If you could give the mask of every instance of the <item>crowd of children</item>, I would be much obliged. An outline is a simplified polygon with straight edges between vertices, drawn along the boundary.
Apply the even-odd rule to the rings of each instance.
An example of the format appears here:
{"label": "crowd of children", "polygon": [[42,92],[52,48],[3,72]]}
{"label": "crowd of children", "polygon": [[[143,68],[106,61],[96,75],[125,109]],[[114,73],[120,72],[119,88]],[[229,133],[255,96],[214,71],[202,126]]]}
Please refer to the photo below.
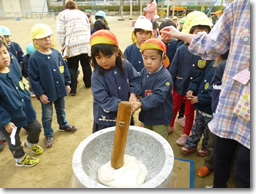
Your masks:
{"label": "crowd of children", "polygon": [[[181,136],[177,139],[176,143],[181,146],[180,152],[186,155],[197,151],[199,156],[209,156],[205,159],[205,163],[198,171],[198,175],[204,177],[214,170],[213,159],[213,154],[215,135],[209,130],[208,123],[212,121],[218,100],[218,96],[213,98],[216,86],[221,81],[228,53],[218,56],[213,60],[204,60],[208,58],[190,53],[190,42],[185,39],[179,40],[169,35],[167,30],[177,29],[193,35],[210,33],[213,26],[208,17],[197,12],[193,12],[178,22],[177,18],[167,19],[161,22],[158,32],[159,38],[154,31],[159,28],[154,26],[154,19],[150,20],[141,15],[135,22],[132,34],[132,44],[127,47],[123,54],[119,47],[118,39],[109,28],[104,11],[98,11],[95,16],[96,21],[91,29],[90,44],[90,58],[93,71],[91,77],[91,85],[93,97],[93,111],[94,119],[92,133],[96,132],[110,126],[115,126],[115,121],[117,114],[118,104],[122,101],[129,101],[132,105],[132,113],[140,109],[139,118],[144,127],[154,131],[167,139],[174,129],[174,124],[177,119],[177,114],[183,103],[184,107],[184,128]],[[16,166],[25,166],[30,167],[36,165],[39,159],[27,155],[24,151],[22,146],[28,146],[35,154],[42,154],[43,150],[38,144],[41,129],[41,125],[36,119],[36,113],[31,105],[30,95],[34,94],[41,103],[42,113],[42,123],[45,138],[44,145],[48,148],[52,147],[54,131],[51,126],[53,110],[52,106],[55,105],[57,120],[61,131],[75,132],[77,128],[69,124],[66,119],[65,106],[65,98],[71,91],[72,80],[77,80],[77,75],[71,80],[69,69],[66,61],[61,53],[54,48],[53,33],[49,26],[45,24],[35,24],[31,30],[32,38],[32,43],[27,46],[27,53],[23,58],[23,51],[18,44],[10,40],[11,32],[7,27],[1,25],[0,57],[0,150],[3,149],[3,144],[6,140],[16,162]],[[20,143],[19,132],[22,127],[27,130],[28,136],[24,143]],[[22,81],[22,76],[29,80],[29,93],[26,89]],[[202,148],[198,148],[199,142],[203,135]],[[130,125],[134,124],[133,117]],[[186,24],[186,30],[182,27]],[[215,104],[214,109],[211,104]]]}

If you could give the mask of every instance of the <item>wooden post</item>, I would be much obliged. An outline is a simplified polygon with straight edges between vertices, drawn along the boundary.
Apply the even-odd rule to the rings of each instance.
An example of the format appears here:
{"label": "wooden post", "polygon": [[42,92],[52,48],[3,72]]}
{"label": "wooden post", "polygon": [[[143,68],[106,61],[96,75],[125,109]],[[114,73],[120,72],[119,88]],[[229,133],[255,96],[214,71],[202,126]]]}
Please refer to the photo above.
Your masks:
{"label": "wooden post", "polygon": [[124,163],[124,157],[127,139],[129,127],[130,126],[131,114],[132,104],[127,101],[121,101],[118,107],[118,111],[116,123],[115,135],[114,140],[112,153],[111,164],[112,168],[117,169],[118,169],[122,167]]}

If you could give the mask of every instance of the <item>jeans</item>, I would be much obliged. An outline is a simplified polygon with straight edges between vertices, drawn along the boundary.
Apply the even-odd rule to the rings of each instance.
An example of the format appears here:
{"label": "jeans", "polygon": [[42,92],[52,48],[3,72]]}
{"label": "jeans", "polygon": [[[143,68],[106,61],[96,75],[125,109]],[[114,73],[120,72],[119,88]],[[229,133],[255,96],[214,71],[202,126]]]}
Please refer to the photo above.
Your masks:
{"label": "jeans", "polygon": [[[15,136],[15,145],[11,144],[10,135],[5,129],[6,128],[0,128],[0,129],[2,133],[5,137],[8,144],[9,149],[11,152],[14,158],[18,159],[19,158],[23,157],[25,154],[25,153],[21,144],[19,133],[20,133],[21,127],[18,127]],[[32,144],[37,144],[39,141],[39,136],[41,132],[41,125],[37,120],[33,120],[35,121],[29,122],[27,126],[23,127],[28,132],[27,141]]]}
{"label": "jeans", "polygon": [[65,98],[63,97],[61,97],[56,99],[56,101],[45,104],[41,103],[42,107],[42,122],[44,130],[44,133],[45,137],[52,137],[54,133],[54,132],[51,126],[53,113],[53,109],[52,105],[54,102],[55,110],[56,108],[57,121],[59,125],[59,128],[65,127],[68,123],[66,119],[65,106]]}
{"label": "jeans", "polygon": [[216,188],[226,188],[227,186],[227,182],[229,179],[231,172],[232,160],[237,146],[239,148],[235,158],[234,171],[234,176],[238,187],[243,188],[250,188],[250,150],[237,142],[237,141],[216,136],[216,139],[214,153],[214,183],[213,187]]}

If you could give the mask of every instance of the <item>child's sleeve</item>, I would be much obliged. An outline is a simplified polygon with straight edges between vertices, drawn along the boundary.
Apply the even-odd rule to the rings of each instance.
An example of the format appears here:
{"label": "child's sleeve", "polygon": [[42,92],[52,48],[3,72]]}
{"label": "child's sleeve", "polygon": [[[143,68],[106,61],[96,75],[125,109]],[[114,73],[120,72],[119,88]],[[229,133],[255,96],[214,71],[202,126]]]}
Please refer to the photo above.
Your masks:
{"label": "child's sleeve", "polygon": [[0,122],[0,127],[3,127],[11,121],[11,117],[7,111],[1,106],[0,107],[0,119],[1,117]]}
{"label": "child's sleeve", "polygon": [[92,88],[93,98],[96,103],[101,106],[102,109],[107,112],[115,112],[118,110],[118,106],[121,101],[122,100],[114,96],[110,97],[107,91],[107,88],[103,80],[93,74],[92,77]]}
{"label": "child's sleeve", "polygon": [[28,70],[29,74],[29,78],[32,88],[33,91],[35,95],[40,96],[40,95],[45,93],[45,92],[42,87],[40,81],[38,65],[36,60],[34,60],[31,56],[29,60]]}
{"label": "child's sleeve", "polygon": [[22,65],[23,61],[23,57],[24,53],[23,53],[22,49],[18,43],[17,45],[17,58],[20,65]]}
{"label": "child's sleeve", "polygon": [[203,81],[203,77],[204,73],[203,70],[199,75],[199,76],[192,80],[189,84],[189,86],[186,92],[190,90],[194,91],[193,92],[193,95],[197,95],[198,91],[199,88],[202,81]]}
{"label": "child's sleeve", "polygon": [[179,59],[180,53],[179,55],[179,50],[177,50],[169,67],[169,70],[171,74],[173,81],[174,84],[175,82],[175,81],[178,69],[179,63]]}
{"label": "child's sleeve", "polygon": [[156,83],[155,87],[154,85],[154,89],[153,93],[142,98],[140,100],[142,104],[142,108],[145,110],[148,110],[157,107],[165,102],[166,98],[167,98],[169,93],[171,93],[171,89],[173,84],[171,79],[172,78],[168,79],[164,77],[161,77]]}

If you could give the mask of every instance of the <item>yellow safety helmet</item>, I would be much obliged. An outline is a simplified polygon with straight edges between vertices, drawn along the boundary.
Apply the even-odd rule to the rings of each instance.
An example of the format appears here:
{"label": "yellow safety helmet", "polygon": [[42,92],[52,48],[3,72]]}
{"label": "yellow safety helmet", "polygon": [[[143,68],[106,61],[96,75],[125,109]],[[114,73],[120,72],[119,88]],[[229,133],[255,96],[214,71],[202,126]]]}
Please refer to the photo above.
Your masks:
{"label": "yellow safety helmet", "polygon": [[187,16],[183,27],[182,32],[187,33],[189,33],[191,27],[191,23],[194,18],[201,16],[206,16],[207,18],[206,14],[200,11],[192,11],[194,12],[190,12]]}
{"label": "yellow safety helmet", "polygon": [[195,26],[200,26],[198,25],[206,26],[210,26],[208,27],[212,28],[212,23],[208,17],[206,16],[197,16],[199,17],[195,17],[191,22],[190,25],[190,29]]}
{"label": "yellow safety helmet", "polygon": [[[40,23],[35,25],[32,28],[31,32],[32,40],[45,38],[46,37],[52,35],[53,35],[53,33],[51,29],[48,25]],[[54,38],[52,38],[52,44],[51,46],[53,49],[54,45]],[[38,45],[33,42],[35,49],[38,49]]]}

